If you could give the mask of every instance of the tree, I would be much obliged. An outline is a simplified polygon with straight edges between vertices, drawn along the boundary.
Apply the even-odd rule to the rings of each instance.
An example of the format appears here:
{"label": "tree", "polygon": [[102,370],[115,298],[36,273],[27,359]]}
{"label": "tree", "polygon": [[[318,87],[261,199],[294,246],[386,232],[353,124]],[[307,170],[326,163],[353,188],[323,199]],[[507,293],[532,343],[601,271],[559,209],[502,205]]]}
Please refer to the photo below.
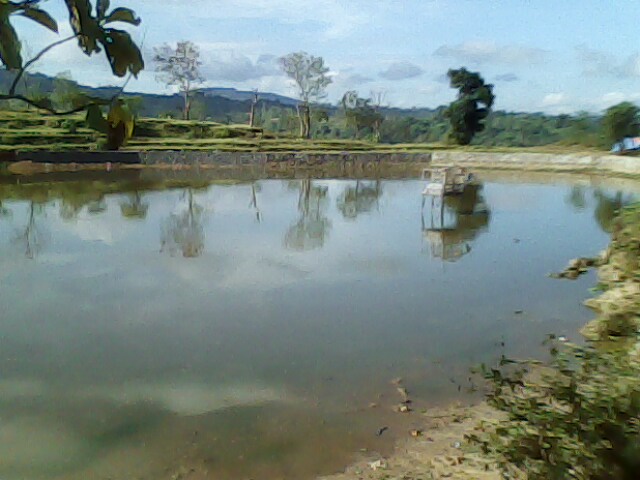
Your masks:
{"label": "tree", "polygon": [[640,108],[629,102],[622,102],[607,109],[602,120],[602,125],[605,137],[611,144],[620,141],[626,137],[632,137],[638,135],[640,131],[640,125],[638,121],[638,116],[640,112]]}
{"label": "tree", "polygon": [[191,96],[196,86],[202,83],[204,79],[201,74],[200,69],[201,65],[199,48],[193,43],[189,41],[178,42],[175,49],[167,44],[154,49],[154,59],[159,80],[170,86],[177,86],[184,100],[183,118],[188,120],[190,116],[191,102]]}
{"label": "tree", "polygon": [[80,93],[77,83],[72,78],[70,70],[57,74],[53,81],[53,90],[50,96],[51,102],[57,109],[64,110],[72,108],[76,99]]}
{"label": "tree", "polygon": [[84,110],[90,105],[108,104],[108,101],[86,98],[76,103],[69,112],[61,112],[55,109],[49,98],[31,98],[16,91],[22,77],[27,69],[54,48],[69,41],[76,40],[81,50],[88,56],[104,51],[114,75],[122,77],[128,74],[135,76],[144,68],[144,62],[140,51],[128,32],[111,27],[115,23],[126,23],[136,26],[140,24],[140,20],[131,9],[119,7],[110,11],[110,0],[96,0],[95,9],[92,0],[63,0],[68,12],[72,35],[48,45],[32,58],[25,62],[22,53],[22,44],[11,20],[17,17],[25,17],[58,34],[58,24],[49,13],[39,7],[45,0],[0,0],[0,63],[8,69],[16,72],[14,79],[7,93],[0,93],[0,100],[18,100],[54,114],[66,114]]}
{"label": "tree", "polygon": [[450,69],[447,74],[450,80],[450,86],[459,90],[457,98],[445,111],[445,115],[450,121],[450,138],[458,144],[463,145],[468,145],[476,134],[484,129],[484,120],[489,114],[495,98],[493,94],[493,85],[485,84],[484,79],[476,72],[471,72],[463,68],[456,70]]}
{"label": "tree", "polygon": [[325,90],[328,85],[332,83],[332,79],[328,76],[329,68],[325,66],[323,58],[313,56],[305,52],[295,52],[287,55],[279,59],[280,67],[287,76],[294,81],[300,102],[297,108],[300,127],[300,137],[310,139],[311,127],[310,102],[322,98],[326,95]]}
{"label": "tree", "polygon": [[372,105],[372,99],[359,98],[357,91],[347,91],[344,95],[341,101],[345,116],[347,127],[352,127],[355,131],[355,137],[357,138],[358,134],[362,128],[369,128],[377,142],[380,138],[380,127],[384,118],[376,106]]}

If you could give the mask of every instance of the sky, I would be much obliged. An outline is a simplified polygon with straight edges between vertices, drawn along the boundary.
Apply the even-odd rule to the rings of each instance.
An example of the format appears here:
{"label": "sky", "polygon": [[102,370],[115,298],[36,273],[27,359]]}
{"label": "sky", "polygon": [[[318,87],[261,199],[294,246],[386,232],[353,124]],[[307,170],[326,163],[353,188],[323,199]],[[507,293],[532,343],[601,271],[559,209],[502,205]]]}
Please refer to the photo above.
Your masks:
{"label": "sky", "polygon": [[[199,45],[207,86],[266,91],[294,96],[296,91],[277,67],[277,57],[302,50],[324,58],[334,82],[328,88],[326,100],[335,103],[346,90],[357,90],[364,98],[374,92],[384,92],[384,105],[399,107],[436,107],[450,102],[456,95],[447,83],[446,70],[463,66],[480,73],[493,86],[496,97],[495,109],[549,113],[598,112],[620,101],[640,101],[640,1],[634,0],[188,0],[111,0],[112,7],[129,6],[143,19],[140,27],[131,29],[134,39],[142,44],[147,67],[137,80],[131,81],[126,90],[165,94],[174,90],[157,81],[152,60],[154,47],[187,39]],[[50,74],[69,71],[75,80],[92,86],[121,84],[123,80],[112,77],[105,55],[89,59],[71,42],[51,51],[32,70]],[[19,18],[15,23],[30,52],[36,52],[57,38],[53,33]],[[42,5],[60,21],[62,36],[70,33],[62,0],[47,0]]]}

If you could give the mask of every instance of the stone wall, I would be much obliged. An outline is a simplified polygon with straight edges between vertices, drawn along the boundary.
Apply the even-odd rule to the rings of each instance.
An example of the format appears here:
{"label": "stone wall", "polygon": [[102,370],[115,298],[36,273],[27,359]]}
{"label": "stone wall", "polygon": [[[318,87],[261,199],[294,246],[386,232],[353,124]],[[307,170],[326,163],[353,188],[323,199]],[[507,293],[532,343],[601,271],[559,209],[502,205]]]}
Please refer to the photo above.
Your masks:
{"label": "stone wall", "polygon": [[32,161],[36,163],[121,163],[152,165],[201,166],[217,167],[238,166],[260,166],[268,168],[311,167],[321,167],[371,169],[378,166],[405,166],[416,171],[428,165],[440,166],[453,164],[472,168],[529,171],[576,172],[640,176],[640,157],[588,154],[500,153],[448,151],[439,151],[428,153],[397,152],[393,153],[367,152],[304,153],[288,152],[263,153],[257,152],[184,151],[143,151],[139,152],[27,152],[0,157],[0,161]]}
{"label": "stone wall", "polygon": [[290,166],[317,166],[355,163],[359,164],[400,163],[421,163],[428,164],[431,160],[431,153],[387,153],[365,152],[313,153],[279,152],[272,153],[248,152],[218,152],[214,151],[206,152],[156,151],[139,152],[143,164],[148,165],[166,164],[175,165],[209,165],[230,166],[253,165],[282,164]]}

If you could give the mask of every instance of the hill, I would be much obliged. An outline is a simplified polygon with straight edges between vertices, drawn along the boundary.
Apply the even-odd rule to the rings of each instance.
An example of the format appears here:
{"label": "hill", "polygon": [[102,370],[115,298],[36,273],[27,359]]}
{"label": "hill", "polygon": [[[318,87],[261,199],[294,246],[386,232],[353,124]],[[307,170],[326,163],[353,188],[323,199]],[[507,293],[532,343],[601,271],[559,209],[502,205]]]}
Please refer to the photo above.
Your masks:
{"label": "hill", "polygon": [[[195,96],[194,103],[198,112],[202,117],[225,123],[238,123],[246,121],[254,92],[237,90],[233,88],[201,88]],[[26,73],[18,88],[18,92],[33,95],[55,95],[57,90],[72,91],[77,91],[100,98],[109,98],[119,92],[120,88],[116,86],[94,87],[78,84],[75,80],[59,77],[52,77],[38,73]],[[135,98],[139,115],[146,117],[171,116],[180,117],[183,103],[182,97],[177,94],[170,95],[164,94],[152,94],[132,92],[127,92],[122,95],[126,98]],[[293,109],[297,103],[296,99],[268,92],[260,92],[260,102],[263,108]],[[0,68],[0,91],[8,91],[14,77],[13,73]]]}

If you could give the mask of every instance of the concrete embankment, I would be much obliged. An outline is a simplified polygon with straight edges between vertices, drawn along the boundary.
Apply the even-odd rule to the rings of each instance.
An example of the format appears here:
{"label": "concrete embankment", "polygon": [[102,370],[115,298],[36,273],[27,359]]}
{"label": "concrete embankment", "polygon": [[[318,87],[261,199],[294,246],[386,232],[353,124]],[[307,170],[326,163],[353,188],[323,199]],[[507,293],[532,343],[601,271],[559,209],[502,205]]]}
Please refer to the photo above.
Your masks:
{"label": "concrete embankment", "polygon": [[[261,166],[269,168],[288,168],[325,167],[350,169],[356,167],[362,170],[372,170],[379,165],[404,165],[415,171],[428,166],[458,165],[478,169],[561,172],[600,174],[620,176],[640,176],[640,158],[636,157],[592,154],[564,154],[517,152],[512,153],[470,152],[450,150],[420,153],[410,152],[234,152],[208,151],[151,151],[129,152],[79,152],[67,153],[45,152],[19,152],[14,156],[13,161],[58,165],[70,164],[121,163],[149,166],[177,166],[181,167],[200,166],[213,168],[235,166]],[[10,161],[5,158],[0,161]]]}
{"label": "concrete embankment", "polygon": [[494,169],[540,171],[578,172],[598,174],[627,175],[640,175],[640,158],[627,156],[588,154],[561,154],[531,153],[527,152],[515,153],[462,152],[458,151],[438,151],[432,153],[432,165],[439,166],[452,164],[481,169]]}

